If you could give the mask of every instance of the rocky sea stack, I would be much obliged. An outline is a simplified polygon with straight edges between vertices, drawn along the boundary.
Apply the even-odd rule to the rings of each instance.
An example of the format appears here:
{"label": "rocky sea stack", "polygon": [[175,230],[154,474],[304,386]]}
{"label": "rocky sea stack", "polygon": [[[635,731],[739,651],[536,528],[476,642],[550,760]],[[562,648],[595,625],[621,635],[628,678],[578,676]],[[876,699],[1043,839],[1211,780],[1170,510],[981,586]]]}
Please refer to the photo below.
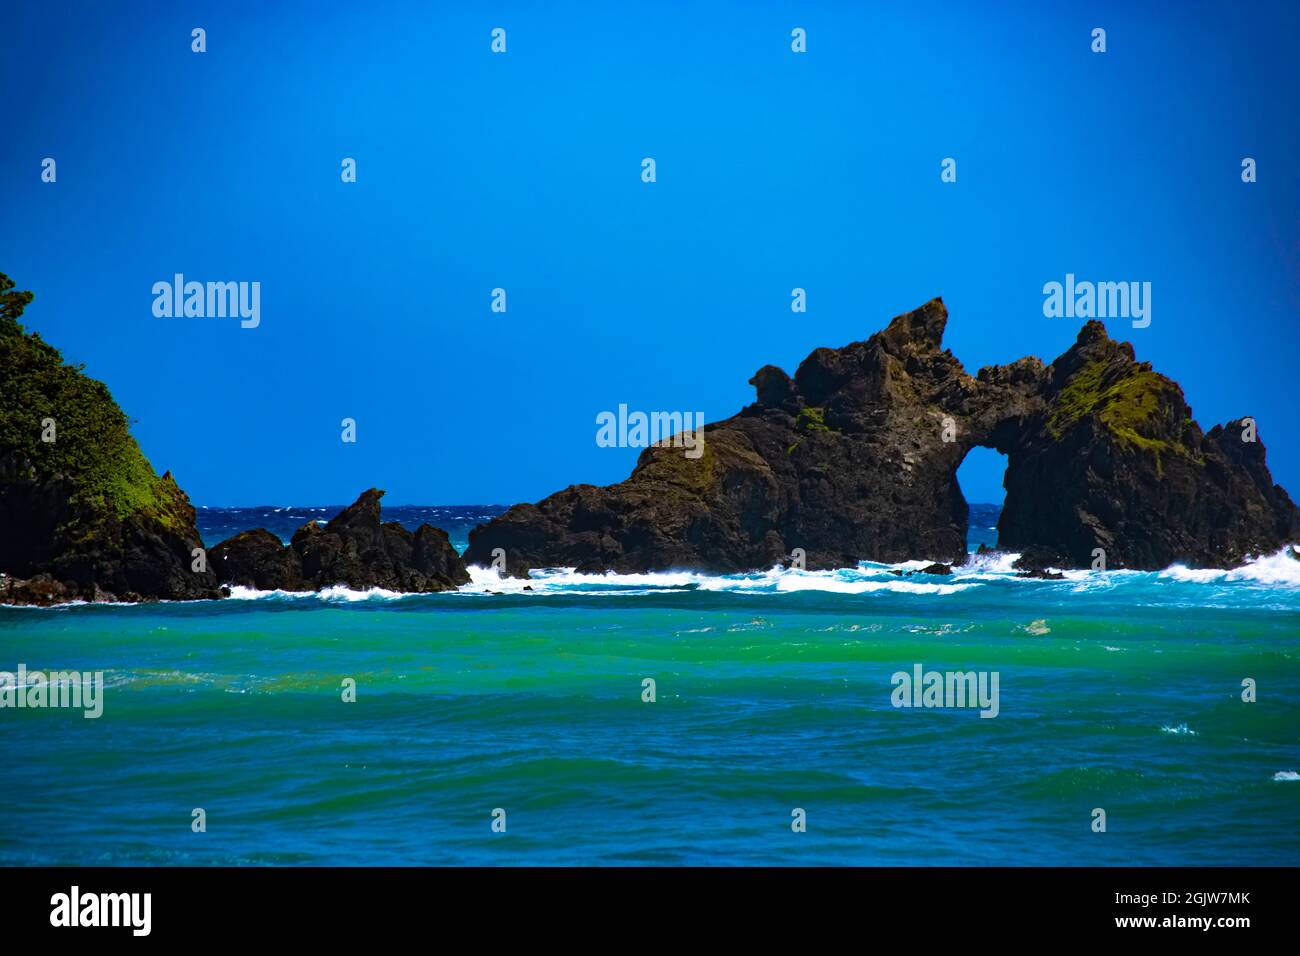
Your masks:
{"label": "rocky sea stack", "polygon": [[613,486],[573,485],[536,504],[520,504],[471,532],[466,563],[488,566],[496,549],[504,549],[507,573],[525,576],[530,568],[556,566],[631,572],[687,568],[726,572],[771,568],[801,549],[808,569],[922,558],[959,564],[966,559],[967,504],[957,482],[957,469],[972,446],[991,447],[1007,455],[1006,500],[999,524],[999,547],[1022,553],[1021,566],[1093,567],[1159,569],[1173,563],[1225,567],[1300,539],[1300,514],[1284,490],[1272,482],[1253,422],[1238,420],[1202,433],[1177,384],[1136,360],[1131,344],[1112,341],[1100,321],[1087,322],[1073,347],[1049,366],[1031,357],[969,375],[941,342],[949,314],[937,298],[867,339],[837,349],[817,348],[791,375],[767,365],[752,377],[758,399],[730,419],[704,427],[704,454],[689,458],[679,446],[646,448],[629,478]]}
{"label": "rocky sea stack", "polygon": [[220,597],[215,577],[209,570],[193,571],[193,550],[202,547],[191,503],[168,472],[158,477],[129,433],[127,419],[104,385],[64,362],[60,352],[17,322],[33,296],[14,290],[14,282],[0,273],[0,603],[48,604],[71,600],[194,599]]}
{"label": "rocky sea stack", "polygon": [[266,529],[247,530],[215,546],[209,554],[210,564],[222,584],[247,586],[261,590],[317,590],[339,584],[358,590],[377,588],[408,593],[424,593],[451,590],[471,580],[459,555],[451,545],[446,532],[424,523],[413,533],[395,522],[380,522],[381,489],[369,489],[324,526],[309,521],[294,534],[288,546]]}

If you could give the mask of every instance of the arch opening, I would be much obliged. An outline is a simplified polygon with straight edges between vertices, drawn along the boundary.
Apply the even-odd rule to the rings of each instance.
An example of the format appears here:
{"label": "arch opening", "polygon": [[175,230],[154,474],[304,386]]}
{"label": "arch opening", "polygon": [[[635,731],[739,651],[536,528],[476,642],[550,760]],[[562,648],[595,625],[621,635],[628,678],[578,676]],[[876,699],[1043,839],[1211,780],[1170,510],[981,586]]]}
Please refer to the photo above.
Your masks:
{"label": "arch opening", "polygon": [[997,525],[1005,500],[1005,476],[1008,464],[1008,456],[990,447],[977,446],[970,449],[957,469],[957,483],[969,507],[966,532],[967,550],[974,553],[981,545],[995,550],[998,545]]}

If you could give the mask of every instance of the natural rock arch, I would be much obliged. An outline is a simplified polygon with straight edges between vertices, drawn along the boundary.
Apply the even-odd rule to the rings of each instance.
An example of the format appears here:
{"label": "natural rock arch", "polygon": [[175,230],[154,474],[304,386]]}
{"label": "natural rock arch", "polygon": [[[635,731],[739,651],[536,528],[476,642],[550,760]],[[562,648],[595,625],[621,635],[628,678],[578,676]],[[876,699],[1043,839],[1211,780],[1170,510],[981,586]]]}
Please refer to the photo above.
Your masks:
{"label": "natural rock arch", "polygon": [[809,569],[923,557],[957,563],[965,559],[968,508],[955,473],[972,446],[991,447],[1008,456],[1006,499],[999,527],[1001,547],[1024,552],[1026,564],[1091,565],[1097,548],[1105,549],[1108,567],[1159,568],[1177,560],[1221,566],[1300,538],[1300,516],[1288,496],[1269,477],[1262,444],[1242,442],[1239,421],[1202,434],[1175,383],[1135,360],[1131,345],[1110,340],[1100,322],[1087,322],[1073,347],[1049,366],[1032,356],[970,375],[941,343],[949,313],[937,298],[864,341],[813,351],[791,376],[769,364],[753,375],[757,400],[726,421],[706,426],[704,453],[693,460],[674,447],[648,447],[627,480],[611,486],[574,485],[536,504],[517,505],[471,533],[465,562],[487,566],[501,547],[511,574],[546,565],[627,572],[689,567],[724,572],[772,567],[801,547]]}

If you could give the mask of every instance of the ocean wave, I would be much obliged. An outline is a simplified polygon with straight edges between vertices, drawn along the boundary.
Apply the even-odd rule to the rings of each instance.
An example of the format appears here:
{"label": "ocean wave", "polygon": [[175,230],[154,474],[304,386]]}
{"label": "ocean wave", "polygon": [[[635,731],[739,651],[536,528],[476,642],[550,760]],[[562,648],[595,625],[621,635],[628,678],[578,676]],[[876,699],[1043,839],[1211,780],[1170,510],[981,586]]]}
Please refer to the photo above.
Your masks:
{"label": "ocean wave", "polygon": [[720,575],[686,571],[621,574],[616,572],[584,573],[571,569],[535,569],[529,579],[501,577],[497,570],[470,566],[471,583],[461,588],[461,593],[522,593],[526,590],[539,594],[571,593],[575,592],[640,594],[674,590],[763,594],[794,593],[812,591],[847,594],[862,594],[880,591],[906,594],[947,595],[978,586],[977,582],[955,583],[901,580],[890,571],[924,567],[930,562],[918,561],[896,566],[864,567],[823,571],[807,571],[778,567],[762,572]]}
{"label": "ocean wave", "polygon": [[351,589],[343,585],[336,585],[316,591],[259,590],[247,586],[231,586],[229,600],[299,599],[324,601],[330,603],[350,603],[372,601],[390,601],[406,597],[422,596],[417,594],[394,591],[377,587],[364,590]]}
{"label": "ocean wave", "polygon": [[[1186,589],[1187,606],[1209,607],[1232,606],[1221,601],[1233,588],[1273,589],[1286,599],[1278,609],[1287,610],[1295,597],[1288,592],[1300,591],[1300,562],[1286,547],[1273,554],[1260,556],[1232,569],[1191,569],[1178,564],[1157,572],[1120,569],[1103,571],[1084,569],[1063,570],[1061,579],[1024,578],[1014,565],[1020,554],[1013,552],[972,553],[965,564],[952,567],[950,575],[921,574],[921,570],[935,562],[924,558],[888,564],[863,561],[855,567],[812,571],[776,566],[765,571],[725,574],[683,570],[640,573],[588,573],[569,568],[534,569],[529,579],[502,577],[496,569],[470,566],[471,582],[450,593],[463,596],[488,595],[542,596],[580,593],[586,595],[630,596],[679,591],[765,595],[812,593],[852,595],[886,594],[944,597],[990,588],[1022,587],[1055,589],[1062,594],[1116,591],[1119,598],[1129,588],[1160,585]],[[337,604],[388,602],[427,595],[374,588],[359,590],[336,585],[317,591],[260,590],[242,586],[231,586],[229,600],[316,601]],[[86,606],[87,602],[73,601],[53,606],[50,610]],[[1266,608],[1255,594],[1252,606]],[[1169,602],[1171,595],[1163,594],[1160,603]]]}
{"label": "ocean wave", "polygon": [[1295,557],[1291,546],[1268,555],[1263,555],[1249,560],[1239,567],[1231,569],[1190,569],[1182,565],[1176,564],[1158,574],[1160,578],[1173,581],[1204,584],[1233,583],[1245,583],[1294,588],[1300,588],[1300,560]]}
{"label": "ocean wave", "polygon": [[959,584],[901,580],[890,572],[900,570],[917,570],[928,562],[916,561],[894,566],[861,566],[857,568],[816,571],[808,571],[778,567],[759,573],[705,578],[700,585],[703,590],[761,593],[791,593],[811,591],[846,594],[862,594],[880,591],[909,594],[945,595],[979,586],[975,583]]}
{"label": "ocean wave", "polygon": [[1020,553],[1016,552],[989,551],[982,553],[972,553],[965,564],[953,570],[960,572],[963,577],[973,577],[981,575],[988,575],[992,577],[999,577],[1017,573],[1013,563],[1021,557]]}
{"label": "ocean wave", "polygon": [[1158,573],[1125,569],[1098,571],[1087,569],[1063,570],[1061,579],[1026,578],[1015,566],[1019,552],[988,552],[970,555],[967,563],[953,567],[951,575],[937,576],[918,573],[933,561],[917,559],[889,564],[862,561],[857,567],[810,571],[776,566],[766,571],[735,574],[710,574],[692,571],[674,571],[622,574],[614,572],[582,573],[572,568],[535,569],[530,579],[502,578],[495,569],[469,568],[473,583],[460,589],[464,593],[517,593],[525,591],[547,594],[581,591],[592,593],[646,593],[665,590],[697,589],[702,591],[765,594],[816,592],[848,594],[886,593],[946,596],[992,584],[1010,583],[1038,587],[1064,587],[1074,594],[1160,581],[1178,584],[1251,585],[1300,589],[1300,562],[1283,549],[1275,554],[1259,557],[1233,569],[1188,569],[1178,564]]}
{"label": "ocean wave", "polygon": [[[928,559],[916,559],[889,564],[863,561],[857,567],[810,571],[779,566],[763,571],[729,574],[716,574],[684,570],[638,573],[580,572],[573,568],[533,569],[530,579],[503,577],[496,568],[468,567],[471,582],[453,593],[464,595],[525,595],[542,596],[580,593],[588,595],[630,596],[676,591],[765,595],[808,593],[863,595],[875,593],[943,597],[997,584],[1063,588],[1074,594],[1158,581],[1182,585],[1245,585],[1300,588],[1300,562],[1283,551],[1257,558],[1235,569],[1189,569],[1177,564],[1161,572],[1074,569],[1063,571],[1063,579],[1022,578],[1014,563],[1021,557],[1015,552],[972,553],[965,564],[953,567],[951,575],[926,575],[918,572],[935,562]],[[232,588],[232,599],[303,598],[338,603],[388,601],[414,596],[378,588],[360,591],[339,585],[316,592],[259,591],[240,587]]]}

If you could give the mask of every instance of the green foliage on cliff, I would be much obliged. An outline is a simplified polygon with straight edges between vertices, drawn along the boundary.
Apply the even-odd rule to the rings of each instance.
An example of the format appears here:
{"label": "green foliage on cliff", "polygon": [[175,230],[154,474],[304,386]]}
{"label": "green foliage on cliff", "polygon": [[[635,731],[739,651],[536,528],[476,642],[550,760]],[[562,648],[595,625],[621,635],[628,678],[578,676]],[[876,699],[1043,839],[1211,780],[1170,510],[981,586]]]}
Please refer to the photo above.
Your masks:
{"label": "green foliage on cliff", "polygon": [[[806,433],[819,432],[839,434],[838,430],[825,423],[825,408],[817,406],[806,406],[799,410],[795,423],[795,427],[798,431]],[[786,454],[790,455],[803,442],[805,435],[802,435],[787,447]]]}
{"label": "green foliage on cliff", "polygon": [[1111,366],[1105,360],[1097,360],[1086,365],[1077,372],[1060,392],[1048,421],[1048,432],[1059,440],[1067,428],[1087,415],[1094,414],[1120,443],[1130,447],[1156,453],[1182,451],[1180,447],[1168,441],[1143,434],[1150,424],[1156,422],[1170,392],[1177,387],[1162,375],[1150,370],[1139,370],[1124,375],[1116,381],[1106,384],[1105,373]]}
{"label": "green foliage on cliff", "polygon": [[[128,421],[104,384],[85,375],[81,366],[66,365],[60,351],[42,340],[38,333],[28,333],[17,320],[34,297],[30,292],[17,292],[10,277],[0,272],[0,457],[15,453],[30,463],[37,478],[63,477],[72,487],[74,503],[87,506],[97,513],[125,519],[136,514],[154,518],[171,529],[184,530],[189,504],[170,475],[158,477],[129,432]],[[53,420],[54,441],[41,440],[48,433],[47,420]]]}
{"label": "green foliage on cliff", "polygon": [[800,409],[795,426],[801,430],[811,430],[832,431],[824,422],[825,409],[821,407],[809,406]]}

